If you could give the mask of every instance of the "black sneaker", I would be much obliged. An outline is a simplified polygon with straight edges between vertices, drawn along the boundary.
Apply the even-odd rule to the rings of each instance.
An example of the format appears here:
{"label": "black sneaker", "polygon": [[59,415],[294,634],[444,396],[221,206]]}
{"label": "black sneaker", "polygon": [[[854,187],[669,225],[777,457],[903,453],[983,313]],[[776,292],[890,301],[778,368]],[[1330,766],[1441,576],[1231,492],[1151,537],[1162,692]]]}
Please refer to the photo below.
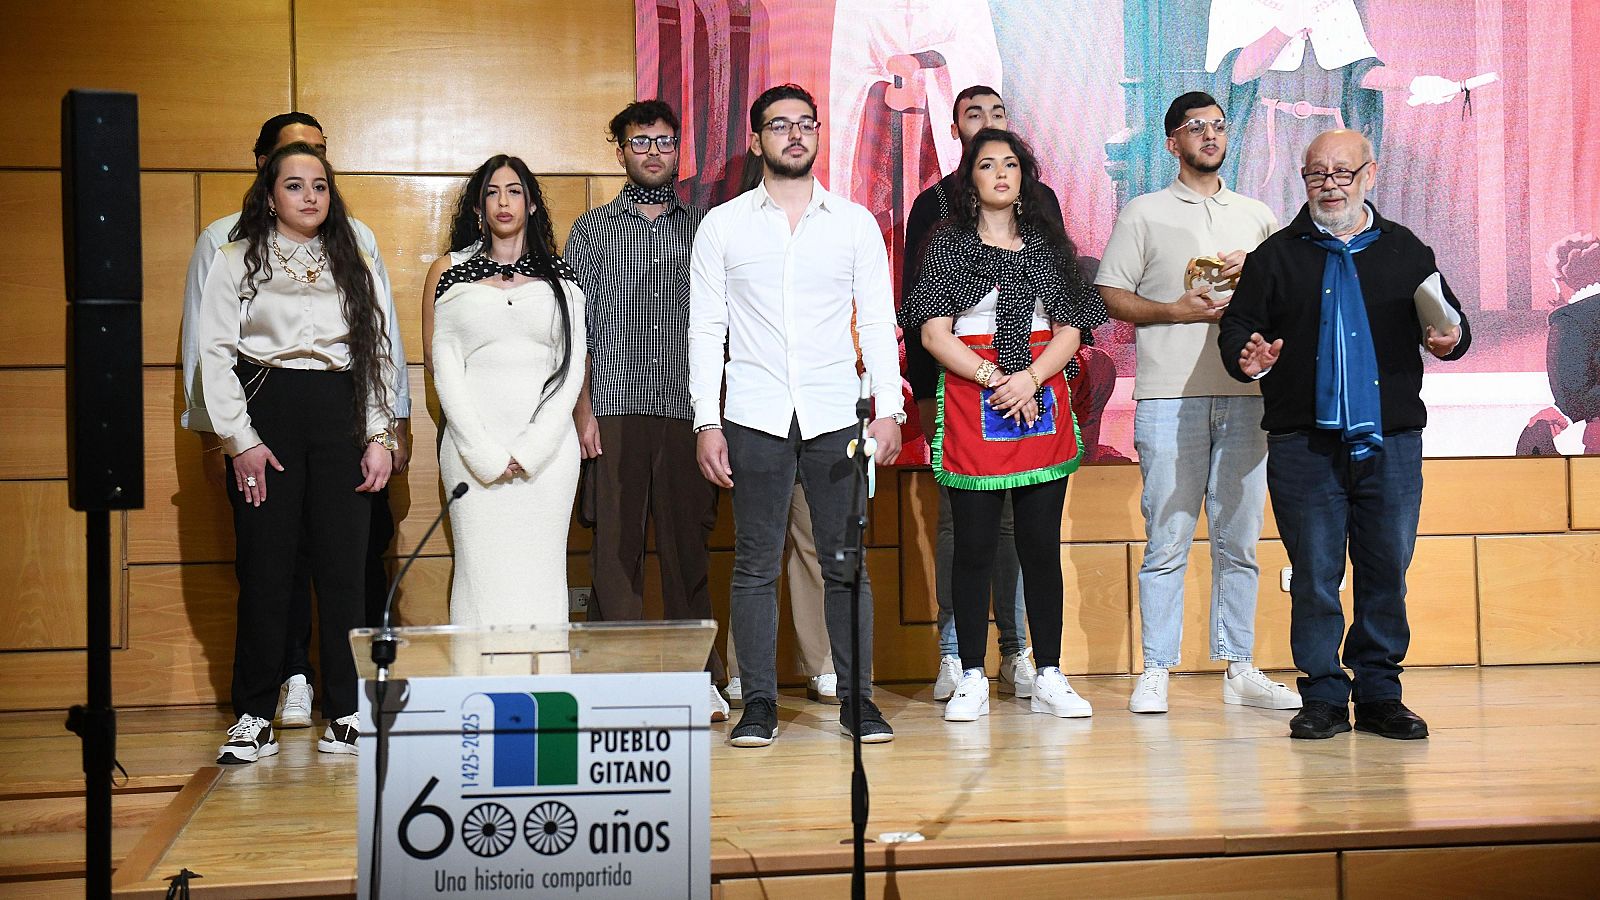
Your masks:
{"label": "black sneaker", "polygon": [[1355,726],[1357,730],[1396,740],[1415,740],[1428,738],[1428,729],[1425,721],[1411,711],[1400,700],[1386,700],[1355,704]]}
{"label": "black sneaker", "polygon": [[746,701],[740,721],[730,733],[729,742],[732,746],[741,748],[764,747],[770,745],[776,736],[778,721],[775,702],[767,698],[753,698]]}
{"label": "black sneaker", "polygon": [[841,702],[840,731],[847,736],[858,733],[863,744],[891,742],[894,738],[894,733],[877,706],[870,700],[862,699],[861,704],[861,719],[859,731],[851,729],[850,700],[846,698]]}
{"label": "black sneaker", "polygon": [[1290,720],[1290,737],[1298,739],[1326,739],[1351,730],[1348,707],[1315,700],[1305,699],[1303,709]]}
{"label": "black sneaker", "polygon": [[351,714],[329,723],[322,738],[318,741],[317,748],[320,752],[351,755],[357,755],[357,740],[359,736],[359,714]]}
{"label": "black sneaker", "polygon": [[227,731],[228,741],[220,748],[217,764],[232,765],[250,763],[278,753],[279,748],[270,719],[244,714]]}

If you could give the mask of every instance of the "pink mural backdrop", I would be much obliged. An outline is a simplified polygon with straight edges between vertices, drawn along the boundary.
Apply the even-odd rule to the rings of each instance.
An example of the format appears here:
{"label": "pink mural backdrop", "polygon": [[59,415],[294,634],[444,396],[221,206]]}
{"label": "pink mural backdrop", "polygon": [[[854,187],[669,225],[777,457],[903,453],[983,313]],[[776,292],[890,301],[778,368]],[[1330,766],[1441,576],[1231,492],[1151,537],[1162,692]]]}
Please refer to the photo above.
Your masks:
{"label": "pink mural backdrop", "polygon": [[[1424,446],[1431,457],[1600,453],[1600,193],[1593,181],[1600,169],[1600,82],[1591,62],[1600,52],[1600,3],[1502,0],[1013,0],[637,0],[637,94],[672,102],[684,121],[680,188],[695,202],[712,206],[738,193],[747,158],[748,104],[767,86],[794,81],[816,94],[825,131],[815,174],[876,213],[897,273],[906,215],[917,194],[955,166],[961,148],[948,134],[953,96],[969,84],[988,84],[1002,92],[1014,128],[1032,143],[1087,265],[1102,252],[1122,202],[1171,182],[1176,166],[1163,150],[1160,118],[1172,96],[1207,89],[1224,104],[1233,127],[1225,175],[1231,187],[1264,201],[1287,223],[1304,199],[1296,178],[1304,145],[1316,132],[1341,125],[1366,131],[1378,148],[1380,175],[1371,199],[1386,216],[1409,226],[1431,245],[1474,325],[1474,348],[1457,364],[1428,360],[1424,391],[1431,413]],[[1112,322],[1098,331],[1078,416],[1099,431],[1092,460],[1132,459],[1132,328]]]}

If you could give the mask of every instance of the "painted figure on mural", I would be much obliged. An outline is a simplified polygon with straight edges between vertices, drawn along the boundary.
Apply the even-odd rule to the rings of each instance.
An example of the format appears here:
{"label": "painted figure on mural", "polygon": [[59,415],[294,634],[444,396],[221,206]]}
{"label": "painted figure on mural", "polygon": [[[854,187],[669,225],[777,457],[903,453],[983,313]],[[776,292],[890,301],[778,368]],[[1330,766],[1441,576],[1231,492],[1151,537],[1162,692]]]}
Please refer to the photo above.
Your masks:
{"label": "painted figure on mural", "polygon": [[1358,131],[1382,151],[1385,93],[1397,90],[1412,105],[1448,103],[1465,90],[1465,83],[1434,75],[1412,75],[1387,66],[1370,40],[1355,0],[1213,0],[1210,8],[1205,70],[1227,77],[1218,87],[1241,154],[1224,173],[1229,183],[1264,201],[1281,222],[1290,219],[1305,199],[1297,171],[1297,155],[1318,133],[1338,127]]}
{"label": "painted figure on mural", "polygon": [[1533,416],[1518,442],[1517,455],[1553,455],[1560,452],[1555,439],[1571,425],[1584,421],[1580,444],[1569,451],[1600,455],[1600,239],[1592,233],[1573,233],[1552,244],[1546,257],[1559,305],[1549,315],[1546,368],[1554,404]]}

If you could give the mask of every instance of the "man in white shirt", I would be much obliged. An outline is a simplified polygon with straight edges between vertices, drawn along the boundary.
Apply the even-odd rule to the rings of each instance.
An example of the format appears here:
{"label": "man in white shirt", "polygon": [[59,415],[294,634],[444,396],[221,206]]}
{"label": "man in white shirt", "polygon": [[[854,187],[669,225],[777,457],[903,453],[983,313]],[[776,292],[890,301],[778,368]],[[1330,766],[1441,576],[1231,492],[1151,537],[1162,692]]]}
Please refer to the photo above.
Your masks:
{"label": "man in white shirt", "polygon": [[[1143,482],[1141,505],[1147,525],[1147,543],[1138,576],[1144,667],[1128,704],[1134,713],[1166,713],[1168,670],[1180,664],[1185,568],[1203,502],[1208,520],[1212,566],[1211,611],[1206,643],[1210,658],[1229,662],[1222,689],[1224,702],[1280,710],[1300,708],[1300,697],[1281,683],[1273,682],[1251,664],[1258,581],[1256,551],[1266,501],[1266,440],[1260,428],[1263,406],[1256,383],[1241,384],[1226,373],[1215,351],[1217,324],[1228,301],[1211,287],[1237,278],[1247,254],[1278,228],[1265,204],[1229,190],[1217,173],[1227,154],[1229,124],[1215,98],[1198,90],[1175,98],[1164,120],[1168,151],[1179,161],[1178,177],[1170,187],[1132,199],[1119,215],[1095,279],[1112,317],[1136,324],[1135,435]],[[1211,255],[1226,264],[1212,279],[1186,287],[1185,276],[1191,259]]]}
{"label": "man in white shirt", "polygon": [[[789,83],[767,90],[751,106],[750,152],[762,159],[763,182],[707,214],[696,237],[691,255],[690,384],[699,465],[706,479],[732,490],[737,531],[732,589],[733,637],[742,666],[744,714],[729,738],[734,747],[768,746],[776,735],[777,578],[781,565],[789,503],[797,473],[811,507],[813,532],[827,587],[826,618],[840,686],[841,729],[869,744],[892,740],[894,734],[870,698],[872,600],[863,575],[859,623],[863,660],[850,655],[850,583],[854,562],[835,556],[846,547],[853,469],[845,454],[857,427],[855,404],[861,389],[852,323],[876,409],[868,434],[877,441],[876,462],[888,465],[899,455],[904,416],[886,248],[875,219],[865,208],[827,191],[811,174],[821,138],[816,103],[804,89]],[[863,674],[860,722],[850,721],[850,700],[857,664]]]}
{"label": "man in white shirt", "polygon": [[[181,350],[186,405],[180,424],[200,435],[204,447],[203,464],[208,480],[222,490],[227,490],[224,454],[205,407],[199,372],[200,344],[198,333],[202,290],[220,247],[230,242],[241,213],[234,212],[208,225],[199,236],[189,264],[185,286]],[[309,560],[303,547],[297,561],[283,668],[284,696],[280,711],[280,727],[309,727],[312,723],[312,673],[308,651],[311,625]],[[395,376],[392,395],[395,417],[394,473],[398,475],[408,465],[410,398],[405,358],[389,282],[372,230],[359,220],[351,220],[361,251],[372,259],[385,312]],[[376,625],[381,616],[388,581],[383,556],[396,531],[386,489],[373,496],[373,512],[368,551],[366,624]],[[326,152],[325,136],[318,120],[304,112],[289,112],[273,116],[263,124],[253,149],[257,169],[279,147],[299,141]]]}

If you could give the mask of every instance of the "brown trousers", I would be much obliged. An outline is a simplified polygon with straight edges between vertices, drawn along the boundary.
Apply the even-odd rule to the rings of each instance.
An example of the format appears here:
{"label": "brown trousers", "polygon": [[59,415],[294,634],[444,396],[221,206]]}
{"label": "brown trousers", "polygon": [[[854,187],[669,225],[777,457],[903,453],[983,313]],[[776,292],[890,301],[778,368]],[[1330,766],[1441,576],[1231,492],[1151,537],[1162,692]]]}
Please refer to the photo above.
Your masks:
{"label": "brown trousers", "polygon": [[[594,463],[595,523],[591,562],[594,596],[590,621],[636,621],[643,618],[647,521],[654,521],[665,619],[714,619],[708,588],[708,538],[716,522],[717,489],[701,476],[696,459],[696,441],[690,421],[658,416],[619,415],[598,417],[602,452]],[[721,659],[713,647],[706,667],[718,683],[726,677]]]}
{"label": "brown trousers", "polygon": [[[792,621],[797,640],[798,660],[802,675],[810,677],[834,672],[830,641],[825,620],[824,587],[812,530],[810,509],[801,486],[797,482],[792,493],[787,529],[788,543],[785,553],[785,577]],[[730,676],[737,677],[739,670],[733,641],[730,636],[727,645],[727,669]]]}

